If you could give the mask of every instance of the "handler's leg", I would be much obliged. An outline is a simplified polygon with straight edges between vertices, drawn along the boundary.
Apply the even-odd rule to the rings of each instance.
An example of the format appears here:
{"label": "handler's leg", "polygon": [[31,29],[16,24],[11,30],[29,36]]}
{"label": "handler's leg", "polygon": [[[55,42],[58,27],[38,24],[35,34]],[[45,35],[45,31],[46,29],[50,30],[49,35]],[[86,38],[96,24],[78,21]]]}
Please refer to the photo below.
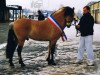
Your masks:
{"label": "handler's leg", "polygon": [[88,60],[89,61],[88,65],[92,65],[94,60],[94,56],[93,47],[93,35],[89,35],[91,36],[87,36],[85,40],[85,45],[87,54]]}
{"label": "handler's leg", "polygon": [[79,48],[78,49],[77,60],[82,60],[83,58],[83,56],[85,48],[85,37],[80,37]]}

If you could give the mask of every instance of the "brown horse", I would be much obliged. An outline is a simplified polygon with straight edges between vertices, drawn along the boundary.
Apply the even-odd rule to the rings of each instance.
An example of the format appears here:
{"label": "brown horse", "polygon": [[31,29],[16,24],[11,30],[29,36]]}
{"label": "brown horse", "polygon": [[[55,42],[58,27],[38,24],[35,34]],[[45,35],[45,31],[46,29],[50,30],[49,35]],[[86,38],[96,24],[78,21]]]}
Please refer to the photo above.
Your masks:
{"label": "brown horse", "polygon": [[[39,21],[28,19],[21,19],[14,21],[13,25],[11,27],[9,30],[8,34],[8,38],[6,52],[6,56],[9,60],[10,66],[14,66],[13,61],[12,63],[13,59],[13,55],[16,48],[17,46],[17,50],[19,59],[19,64],[21,64],[21,66],[25,66],[25,65],[22,60],[21,54],[24,43],[26,39],[30,38],[34,40],[43,41],[49,41],[49,50],[47,60],[49,65],[54,65],[56,64],[54,60],[54,58],[55,46],[57,41],[60,37],[62,34],[62,32],[55,26],[54,26],[52,22],[50,22],[49,18],[45,19],[47,20]],[[62,28],[63,30],[67,25],[65,24],[70,23],[73,21],[74,13],[74,9],[69,7],[64,7],[51,14],[59,24]]]}

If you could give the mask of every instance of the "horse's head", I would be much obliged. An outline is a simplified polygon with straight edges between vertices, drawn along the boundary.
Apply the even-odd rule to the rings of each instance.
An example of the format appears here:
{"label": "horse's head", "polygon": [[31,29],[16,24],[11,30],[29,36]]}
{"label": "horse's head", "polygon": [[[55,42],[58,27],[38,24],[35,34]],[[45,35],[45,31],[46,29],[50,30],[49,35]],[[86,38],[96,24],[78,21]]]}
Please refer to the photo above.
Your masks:
{"label": "horse's head", "polygon": [[59,21],[60,26],[61,24],[63,28],[67,26],[69,28],[70,27],[72,22],[74,18],[74,8],[71,8],[67,6],[68,7],[63,7],[56,11],[52,14],[51,15],[55,18],[58,23]]}
{"label": "horse's head", "polygon": [[74,18],[74,8],[66,7],[64,7],[63,11],[64,9],[64,12],[65,24],[69,29]]}

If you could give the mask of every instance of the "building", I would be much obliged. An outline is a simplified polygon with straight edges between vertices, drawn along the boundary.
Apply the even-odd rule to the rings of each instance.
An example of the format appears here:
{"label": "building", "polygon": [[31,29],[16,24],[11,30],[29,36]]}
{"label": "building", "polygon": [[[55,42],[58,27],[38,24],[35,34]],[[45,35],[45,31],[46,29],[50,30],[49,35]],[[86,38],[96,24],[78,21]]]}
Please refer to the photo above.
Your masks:
{"label": "building", "polygon": [[89,5],[91,9],[91,13],[93,16],[95,20],[95,23],[100,23],[100,1],[96,2],[94,2]]}
{"label": "building", "polygon": [[17,17],[18,13],[15,12],[19,11],[20,15],[20,17],[21,19],[22,7],[17,5],[12,5],[6,6],[6,0],[0,0],[0,22],[5,22],[10,21],[10,15],[11,17],[10,10],[14,11],[13,12],[13,20],[12,18],[13,21],[17,19]]}

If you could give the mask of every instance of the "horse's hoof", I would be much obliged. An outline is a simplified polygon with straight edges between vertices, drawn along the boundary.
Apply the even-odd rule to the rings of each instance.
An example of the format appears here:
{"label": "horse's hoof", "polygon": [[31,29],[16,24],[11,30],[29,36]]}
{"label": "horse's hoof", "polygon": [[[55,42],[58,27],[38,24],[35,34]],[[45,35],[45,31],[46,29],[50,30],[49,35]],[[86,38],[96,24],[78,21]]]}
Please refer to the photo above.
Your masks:
{"label": "horse's hoof", "polygon": [[27,66],[23,63],[22,65],[21,63],[21,67],[24,67]]}
{"label": "horse's hoof", "polygon": [[48,65],[52,65],[56,66],[56,63],[48,63]]}
{"label": "horse's hoof", "polygon": [[48,65],[54,65],[55,66],[57,64],[53,61],[55,60],[50,60],[49,62],[48,60]]}
{"label": "horse's hoof", "polygon": [[13,63],[9,65],[11,68],[15,68],[14,64]]}
{"label": "horse's hoof", "polygon": [[52,65],[56,66],[56,64],[57,63],[53,62]]}
{"label": "horse's hoof", "polygon": [[19,61],[19,65],[20,63],[21,67],[25,67],[25,63],[24,65],[23,61]]}

